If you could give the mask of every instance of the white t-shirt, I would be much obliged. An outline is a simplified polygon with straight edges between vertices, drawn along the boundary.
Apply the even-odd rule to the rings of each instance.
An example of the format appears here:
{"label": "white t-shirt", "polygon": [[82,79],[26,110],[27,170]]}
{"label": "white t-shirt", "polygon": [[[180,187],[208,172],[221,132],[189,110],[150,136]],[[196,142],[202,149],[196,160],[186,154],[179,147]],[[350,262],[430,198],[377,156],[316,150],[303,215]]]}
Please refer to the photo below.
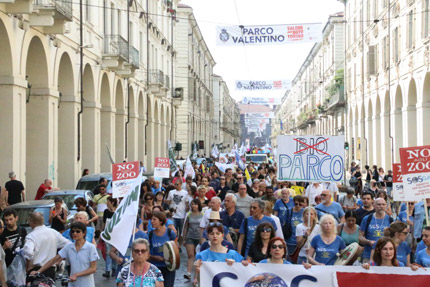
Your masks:
{"label": "white t-shirt", "polygon": [[305,192],[305,196],[309,198],[309,193],[310,195],[310,205],[314,206],[316,205],[315,198],[316,196],[321,195],[321,194],[323,190],[323,187],[320,183],[317,188],[316,186],[315,188],[314,184],[310,184],[307,188]]}
{"label": "white t-shirt", "polygon": [[[315,226],[303,247],[301,249],[299,253],[299,256],[302,257],[306,257],[307,255],[307,253],[306,253],[310,246],[310,244],[312,240],[314,237],[315,236],[321,233],[320,225],[318,224],[315,225]],[[303,236],[305,235],[308,228],[302,223],[296,226],[296,237],[299,236]]]}
{"label": "white t-shirt", "polygon": [[188,194],[185,190],[181,190],[179,191],[175,189],[170,191],[168,197],[167,201],[171,201],[170,206],[171,208],[175,208],[176,212],[174,213],[173,218],[183,219],[186,215],[186,209],[188,202]]}
{"label": "white t-shirt", "polygon": [[276,228],[275,234],[277,237],[284,238],[283,232],[282,229],[280,222],[280,219],[276,216],[272,214],[271,213],[271,218],[275,221],[277,229]]}

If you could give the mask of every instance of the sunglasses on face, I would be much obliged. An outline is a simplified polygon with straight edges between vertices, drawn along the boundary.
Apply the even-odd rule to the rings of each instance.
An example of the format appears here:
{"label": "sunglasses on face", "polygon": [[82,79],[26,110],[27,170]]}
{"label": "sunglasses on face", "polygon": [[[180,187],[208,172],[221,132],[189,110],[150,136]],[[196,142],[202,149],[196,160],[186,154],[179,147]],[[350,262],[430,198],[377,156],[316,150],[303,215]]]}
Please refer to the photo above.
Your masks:
{"label": "sunglasses on face", "polygon": [[210,227],[223,227],[222,223],[218,222],[211,222],[207,225]]}
{"label": "sunglasses on face", "polygon": [[283,244],[275,245],[277,244],[272,244],[271,248],[274,249],[284,249],[284,245]]}
{"label": "sunglasses on face", "polygon": [[79,230],[71,230],[71,234],[76,233],[80,233],[83,231]]}
{"label": "sunglasses on face", "polygon": [[272,230],[272,228],[268,227],[264,227],[266,228],[263,228],[262,232],[270,233]]}
{"label": "sunglasses on face", "polygon": [[253,206],[251,206],[250,209],[257,209],[259,207]]}
{"label": "sunglasses on face", "polygon": [[151,200],[153,199],[151,198],[145,198],[146,201]]}
{"label": "sunglasses on face", "polygon": [[295,202],[294,205],[296,206],[300,205],[300,202]]}
{"label": "sunglasses on face", "polygon": [[140,254],[142,253],[143,254],[147,252],[147,249],[133,249],[133,252]]}

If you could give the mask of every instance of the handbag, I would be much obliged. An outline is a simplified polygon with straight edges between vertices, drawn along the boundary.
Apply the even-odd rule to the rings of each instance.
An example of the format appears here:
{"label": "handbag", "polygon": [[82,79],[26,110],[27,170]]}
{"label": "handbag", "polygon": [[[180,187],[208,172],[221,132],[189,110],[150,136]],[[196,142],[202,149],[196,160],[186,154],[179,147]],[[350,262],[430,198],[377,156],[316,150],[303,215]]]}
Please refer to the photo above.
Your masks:
{"label": "handbag", "polygon": [[350,179],[349,183],[351,184],[349,185],[355,185],[358,181],[358,179],[354,176],[353,175]]}
{"label": "handbag", "polygon": [[[298,244],[292,254],[288,256],[290,262],[294,264],[296,264],[299,256],[299,254],[301,250],[306,243],[308,239],[308,237],[306,237],[306,241],[305,239],[299,246]],[[313,230],[315,226],[315,224],[311,229],[310,233],[311,235]]]}

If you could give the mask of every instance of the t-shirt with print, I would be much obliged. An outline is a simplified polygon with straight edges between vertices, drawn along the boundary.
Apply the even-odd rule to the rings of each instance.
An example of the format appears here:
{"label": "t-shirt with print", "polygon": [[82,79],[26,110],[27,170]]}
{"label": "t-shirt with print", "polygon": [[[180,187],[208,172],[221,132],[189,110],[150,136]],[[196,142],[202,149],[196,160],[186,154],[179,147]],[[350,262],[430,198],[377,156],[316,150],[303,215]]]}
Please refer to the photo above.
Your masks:
{"label": "t-shirt with print", "polygon": [[296,240],[296,230],[297,226],[303,222],[303,209],[300,210],[296,212],[294,210],[292,214],[291,225],[292,229],[292,233],[291,237],[286,240],[288,241],[286,241],[288,245],[296,245],[297,241]]}
{"label": "t-shirt with print", "polygon": [[294,206],[294,202],[291,197],[288,202],[289,203],[284,203],[282,199],[278,199],[275,204],[273,210],[278,212],[278,215],[277,215],[280,220],[281,226],[283,226],[287,220],[287,216],[289,216],[291,212],[291,210]]}
{"label": "t-shirt with print", "polygon": [[[397,246],[396,253],[396,259],[400,262],[402,262],[406,267],[407,263],[407,256],[410,255],[411,251],[411,249],[407,243],[405,242],[399,242],[401,243]],[[377,243],[376,241],[372,248],[373,249],[375,249]]]}
{"label": "t-shirt with print", "polygon": [[129,287],[141,286],[144,287],[151,287],[156,286],[156,282],[163,282],[164,280],[163,276],[160,270],[154,265],[150,263],[150,267],[143,277],[140,275],[136,275],[129,269],[131,265],[124,266],[119,273],[115,282],[124,284],[124,286]]}
{"label": "t-shirt with print", "polygon": [[196,260],[201,260],[207,262],[225,262],[226,259],[232,259],[236,261],[234,262],[240,262],[244,259],[243,258],[237,251],[231,249],[226,252],[228,253],[220,253],[209,250],[211,249],[207,249],[198,253],[196,256]]}
{"label": "t-shirt with print", "polygon": [[4,230],[0,237],[0,242],[3,246],[7,239],[8,240],[9,240],[11,244],[12,248],[8,249],[5,249],[6,259],[6,264],[8,268],[10,264],[11,264],[15,256],[15,252],[17,248],[21,248],[24,246],[25,238],[27,234],[26,229],[18,226],[16,230],[11,231],[6,228]]}
{"label": "t-shirt with print", "polygon": [[326,244],[322,239],[321,235],[317,235],[311,240],[311,245],[315,250],[315,260],[320,263],[327,265],[333,265],[337,258],[336,254],[342,250],[346,248],[346,246],[342,238],[336,235],[336,239],[332,243]]}
{"label": "t-shirt with print", "polygon": [[[251,216],[250,215],[247,219],[247,228],[246,243],[245,258],[247,258],[248,251],[251,244],[254,240],[255,235],[255,231],[258,225],[263,222],[267,222],[271,223],[275,230],[277,230],[276,224],[274,220],[271,218],[267,216],[263,216],[262,219],[258,220]],[[244,223],[245,225],[245,220],[244,220],[241,225],[240,230],[240,234],[245,234],[245,228]]]}
{"label": "t-shirt with print", "polygon": [[186,209],[188,202],[188,193],[184,190],[179,190],[181,191],[175,190],[173,190],[169,192],[169,193],[167,201],[171,201],[170,206],[172,208],[176,209],[176,211],[173,216],[173,218],[183,219],[186,215]]}
{"label": "t-shirt with print", "polygon": [[[163,247],[164,243],[168,241],[172,241],[176,239],[176,234],[173,230],[166,228],[166,229],[165,233],[161,236],[157,236],[154,231],[150,232],[152,233],[152,237],[150,240],[150,254],[153,256],[159,256],[163,257],[164,256],[163,251]],[[151,263],[158,267],[164,267],[167,265],[166,264],[163,259],[163,261],[151,261]]]}
{"label": "t-shirt with print", "polygon": [[319,219],[320,218],[326,214],[330,214],[334,216],[337,221],[337,223],[340,223],[340,219],[345,215],[345,213],[343,209],[339,203],[335,202],[330,202],[332,203],[328,206],[327,206],[322,203],[318,204],[315,208],[317,211]]}
{"label": "t-shirt with print", "polygon": [[423,249],[417,253],[416,259],[416,263],[424,267],[430,267],[430,256],[427,252],[427,249]]}
{"label": "t-shirt with print", "polygon": [[[375,214],[371,214],[366,216],[362,219],[360,227],[360,231],[364,233],[366,239],[373,241],[377,241],[380,237],[382,237],[384,233],[384,229],[390,226],[390,220],[388,215],[385,215],[385,217],[380,219],[376,219],[374,215]],[[365,248],[362,257],[365,258],[370,258],[370,254],[371,252],[372,246],[368,245],[365,245]],[[366,231],[367,221],[369,216],[373,216],[369,224],[367,230],[367,234]]]}

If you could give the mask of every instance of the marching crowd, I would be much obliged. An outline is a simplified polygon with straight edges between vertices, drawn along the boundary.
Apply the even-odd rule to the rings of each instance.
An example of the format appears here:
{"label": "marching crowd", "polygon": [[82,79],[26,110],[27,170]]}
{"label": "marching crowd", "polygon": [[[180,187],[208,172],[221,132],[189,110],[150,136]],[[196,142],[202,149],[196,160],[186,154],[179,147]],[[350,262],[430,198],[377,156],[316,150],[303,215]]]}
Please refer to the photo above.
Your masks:
{"label": "marching crowd", "polygon": [[[387,175],[375,166],[376,172],[362,172],[357,164],[353,163],[349,171],[351,178],[349,186],[326,182],[317,183],[279,182],[276,178],[276,163],[248,163],[245,170],[228,168],[222,171],[208,160],[194,167],[195,176],[187,175],[180,169],[173,178],[159,181],[151,177],[144,181],[141,186],[140,208],[132,238],[123,238],[129,241],[127,252],[123,254],[100,238],[100,234],[113,215],[119,203],[106,192],[106,181],[101,180],[94,191],[95,195],[91,203],[80,197],[75,202],[78,211],[70,228],[66,230],[66,212],[58,198],[49,218],[52,228],[45,227],[43,216],[35,211],[28,219],[32,231],[28,235],[23,228],[17,226],[17,213],[9,208],[3,215],[3,220],[0,224],[0,239],[5,255],[0,256],[6,268],[13,265],[14,258],[20,253],[25,259],[28,273],[32,275],[42,274],[55,280],[58,273],[68,272],[69,286],[93,286],[99,251],[106,263],[104,278],[116,277],[117,286],[174,286],[176,268],[170,268],[168,259],[164,257],[163,246],[168,242],[174,242],[180,252],[186,252],[187,257],[185,279],[198,286],[200,267],[204,261],[250,264],[257,263],[280,264],[303,264],[305,269],[315,265],[330,265],[339,264],[339,254],[347,248],[351,252],[348,264],[359,265],[368,270],[372,266],[407,266],[415,270],[421,267],[430,267],[430,226],[426,226],[424,202],[392,203],[392,178],[390,170]],[[0,281],[5,287],[4,270],[0,268]],[[339,197],[339,190],[344,191],[345,195]]]}

